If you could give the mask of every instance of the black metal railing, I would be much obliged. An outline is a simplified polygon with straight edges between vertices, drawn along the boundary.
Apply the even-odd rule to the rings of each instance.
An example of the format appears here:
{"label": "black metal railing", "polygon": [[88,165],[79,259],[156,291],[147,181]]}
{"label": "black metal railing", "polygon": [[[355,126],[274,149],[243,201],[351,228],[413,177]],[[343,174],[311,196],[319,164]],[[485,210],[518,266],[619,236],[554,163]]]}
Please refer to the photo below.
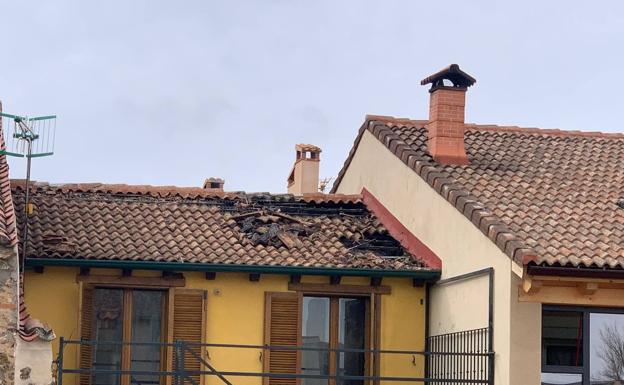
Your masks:
{"label": "black metal railing", "polygon": [[[257,345],[201,343],[178,341],[170,343],[126,342],[67,340],[61,337],[57,361],[57,385],[63,385],[64,376],[88,376],[92,379],[97,375],[130,376],[131,380],[140,376],[171,377],[173,385],[198,385],[197,376],[216,376],[224,385],[233,385],[232,378],[247,377],[286,379],[320,379],[335,380],[337,384],[358,382],[373,384],[382,384],[386,381],[394,381],[421,384],[493,384],[493,380],[488,370],[466,370],[466,368],[481,368],[482,363],[493,365],[494,352],[477,349],[462,349],[453,352],[451,347],[460,346],[450,342],[450,335],[428,337],[428,342],[438,347],[440,351],[397,350],[379,349],[361,349],[297,346]],[[416,367],[418,357],[422,357],[427,368],[425,377],[411,377],[386,374],[383,366],[372,374],[352,375],[339,370],[334,374],[288,373],[258,372],[249,372],[225,370],[218,370],[200,353],[205,349],[246,349],[257,350],[261,357],[268,352],[277,351],[323,352],[334,356],[336,368],[340,367],[339,361],[343,353],[365,353],[375,362],[379,364],[381,355],[402,356],[411,356],[410,362]],[[171,349],[171,361],[170,369],[148,370],[85,368],[75,368],[67,367],[64,359],[66,347],[77,346],[119,345],[142,346],[158,346],[163,352]],[[193,365],[201,370],[188,370],[188,359],[193,360]],[[466,335],[473,333],[475,337],[480,335],[482,328],[477,331],[468,331]],[[138,385],[141,381],[133,381]]]}
{"label": "black metal railing", "polygon": [[[428,350],[439,353],[428,355],[427,376],[432,379],[431,384],[441,384],[446,382],[437,379],[461,379],[458,383],[463,384],[465,380],[478,380],[488,384],[492,376],[494,366],[494,354],[489,354],[491,334],[489,328],[476,329],[445,334],[428,337],[427,342]],[[452,352],[457,354],[450,356],[441,353]]]}

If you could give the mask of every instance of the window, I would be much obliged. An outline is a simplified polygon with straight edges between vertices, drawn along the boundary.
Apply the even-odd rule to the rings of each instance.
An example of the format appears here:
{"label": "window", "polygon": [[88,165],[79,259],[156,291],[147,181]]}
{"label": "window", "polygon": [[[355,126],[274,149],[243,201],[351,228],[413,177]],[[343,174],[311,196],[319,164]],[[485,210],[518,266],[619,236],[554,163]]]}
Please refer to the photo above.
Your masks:
{"label": "window", "polygon": [[[325,294],[321,293],[308,294],[287,292],[288,293],[267,293],[266,302],[266,318],[265,341],[266,345],[299,346],[321,350],[285,351],[271,350],[265,351],[265,371],[273,373],[296,373],[314,375],[328,375],[363,376],[368,374],[370,365],[369,355],[358,350],[369,349],[371,316],[370,311],[371,295]],[[337,381],[312,378],[303,378],[298,382],[294,379],[269,379],[267,384],[336,385],[364,385],[365,381],[361,380],[346,379]],[[335,352],[328,349],[352,349],[355,351]]]}
{"label": "window", "polygon": [[[83,288],[81,302],[81,339],[85,341],[94,341],[94,344],[83,344],[80,348],[80,365],[81,369],[129,370],[149,372],[156,372],[171,368],[173,353],[158,345],[111,344],[106,342],[158,343],[179,340],[191,342],[202,342],[205,328],[205,294],[202,290],[179,289],[154,289],[109,287],[86,284]],[[84,374],[80,376],[80,384],[91,385],[123,385],[156,384],[164,383],[165,379],[157,375],[145,374],[132,376],[106,373],[96,373],[92,375]],[[185,365],[188,370],[200,370],[199,362],[192,359],[192,353],[185,352]],[[167,322],[171,313],[173,322]],[[195,379],[198,384],[201,379],[197,375]]]}
{"label": "window", "polygon": [[593,384],[610,385],[621,384],[624,379],[624,310],[553,307],[544,306],[542,314],[542,385],[559,384],[571,384],[588,385]]}
{"label": "window", "polygon": [[[367,310],[367,298],[351,298],[304,296],[302,314],[302,342],[304,347],[319,348],[334,347],[340,349],[365,349],[367,344],[367,332],[366,328]],[[334,352],[313,350],[315,351],[302,351],[301,374],[335,374],[357,376],[365,376],[365,353],[356,351]],[[302,385],[328,385],[328,379],[302,379]],[[363,380],[338,380],[337,385],[363,385]]]}

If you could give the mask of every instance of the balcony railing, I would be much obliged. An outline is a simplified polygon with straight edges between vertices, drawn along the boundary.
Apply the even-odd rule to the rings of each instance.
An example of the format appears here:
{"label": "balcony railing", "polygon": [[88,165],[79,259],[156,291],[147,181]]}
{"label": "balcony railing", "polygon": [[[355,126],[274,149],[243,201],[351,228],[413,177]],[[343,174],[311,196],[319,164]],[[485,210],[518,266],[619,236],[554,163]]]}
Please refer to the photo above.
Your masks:
{"label": "balcony railing", "polygon": [[[333,380],[336,384],[357,382],[373,384],[382,384],[387,381],[391,381],[421,384],[493,384],[493,368],[494,352],[488,351],[487,328],[428,338],[429,351],[407,350],[331,348],[327,347],[261,345],[198,343],[179,341],[169,343],[129,342],[67,340],[61,337],[57,365],[57,385],[63,385],[63,380],[71,376],[86,376],[93,379],[95,375],[129,376],[133,385],[157,383],[161,381],[147,380],[140,381],[139,377],[151,376],[159,379],[170,377],[173,385],[198,385],[197,376],[213,376],[218,378],[222,384],[231,385],[236,383],[235,378],[248,377],[275,379],[320,379]],[[372,375],[351,375],[339,370],[334,374],[320,374],[304,373],[283,373],[218,370],[199,353],[205,349],[224,349],[255,350],[262,354],[272,351],[324,352],[335,357],[335,367],[339,369],[342,353],[365,353],[376,362],[380,362],[380,357],[386,355],[394,357],[410,355],[412,363],[416,365],[416,357],[424,357],[425,377],[415,377],[381,374],[383,367]],[[67,367],[65,362],[66,348],[73,345],[94,347],[104,345],[158,346],[163,352],[172,349],[170,370],[148,370],[93,367],[89,368]],[[189,370],[187,364],[189,359],[202,370]]]}

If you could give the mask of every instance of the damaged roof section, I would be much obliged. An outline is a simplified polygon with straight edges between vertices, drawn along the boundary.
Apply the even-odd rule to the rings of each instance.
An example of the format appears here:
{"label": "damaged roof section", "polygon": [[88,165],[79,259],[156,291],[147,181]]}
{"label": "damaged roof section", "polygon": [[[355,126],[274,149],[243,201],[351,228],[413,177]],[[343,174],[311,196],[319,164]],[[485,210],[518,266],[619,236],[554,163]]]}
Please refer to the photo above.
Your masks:
{"label": "damaged roof section", "polygon": [[[29,246],[26,252],[27,258],[47,258],[194,263],[268,266],[396,270],[427,270],[431,268],[419,256],[406,251],[362,201],[362,196],[316,194],[303,196],[214,192],[185,188],[89,184],[85,185],[54,185],[35,183],[30,193],[35,212],[29,218]],[[24,189],[20,182],[12,184],[13,197],[18,213],[23,213]],[[18,226],[23,229],[23,217],[18,215]]]}

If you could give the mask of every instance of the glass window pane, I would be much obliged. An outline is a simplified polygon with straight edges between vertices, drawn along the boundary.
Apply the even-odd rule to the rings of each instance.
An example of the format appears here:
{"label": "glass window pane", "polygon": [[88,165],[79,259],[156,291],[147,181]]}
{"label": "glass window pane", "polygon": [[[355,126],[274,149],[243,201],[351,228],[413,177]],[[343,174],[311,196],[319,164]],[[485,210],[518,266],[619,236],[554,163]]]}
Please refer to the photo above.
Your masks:
{"label": "glass window pane", "polygon": [[[339,298],[339,348],[350,349],[364,349],[366,340],[366,303],[365,299],[361,299]],[[364,376],[365,367],[365,352],[340,352],[338,375]],[[344,385],[364,385],[364,380],[340,380],[336,383]]]}
{"label": "glass window pane", "polygon": [[558,373],[541,373],[541,385],[582,385],[582,374]]}
{"label": "glass window pane", "polygon": [[608,314],[592,313],[590,316],[590,371],[591,383],[610,385],[615,384],[620,385],[624,379],[624,314]]}
{"label": "glass window pane", "polygon": [[[94,311],[94,340],[100,342],[121,342],[123,339],[123,290],[119,289],[95,289],[93,301]],[[118,344],[97,344],[94,349],[93,362],[94,369],[115,370],[121,370],[121,358],[122,346]],[[102,374],[100,373],[93,376],[93,385],[120,385],[120,376],[113,374]]]}
{"label": "glass window pane", "polygon": [[[330,315],[330,299],[326,297],[303,297],[302,322],[302,337],[304,347],[328,349],[329,345]],[[301,356],[301,374],[317,374],[327,375],[329,372],[329,356],[327,351],[302,351]],[[328,379],[302,379],[302,385],[328,385]]]}
{"label": "glass window pane", "polygon": [[[161,322],[162,316],[162,292],[158,291],[138,290],[132,291],[132,325],[131,338],[132,342],[161,342],[161,336],[162,326]],[[160,371],[161,348],[157,345],[131,345],[131,370],[150,371]],[[160,380],[158,375],[133,375],[130,380],[131,384],[141,385],[154,384],[159,384]]]}
{"label": "glass window pane", "polygon": [[581,312],[563,311],[544,311],[542,319],[542,360],[544,365],[569,366],[583,366],[583,315]]}

